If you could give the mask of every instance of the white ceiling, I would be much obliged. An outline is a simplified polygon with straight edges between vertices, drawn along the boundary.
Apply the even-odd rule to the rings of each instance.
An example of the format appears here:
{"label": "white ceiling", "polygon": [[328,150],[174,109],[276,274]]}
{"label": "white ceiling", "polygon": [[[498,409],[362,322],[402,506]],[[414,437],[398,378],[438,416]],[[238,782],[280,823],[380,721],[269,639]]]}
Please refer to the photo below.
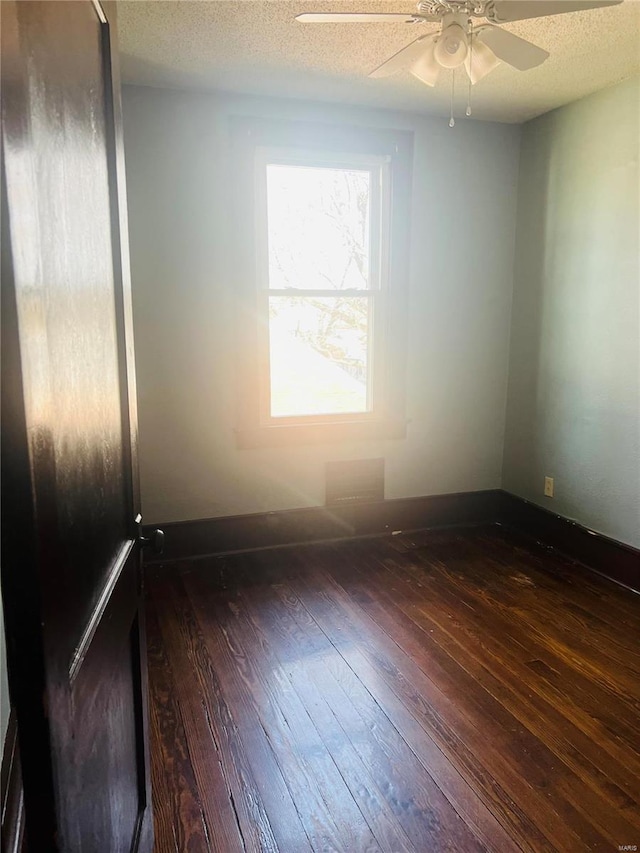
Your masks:
{"label": "white ceiling", "polygon": [[[443,72],[438,86],[432,90],[405,72],[388,79],[367,79],[367,73],[420,34],[436,30],[438,25],[377,24],[302,24],[294,20],[301,11],[415,11],[414,0],[233,0],[118,0],[118,10],[122,73],[125,82],[175,88],[204,89],[342,102],[444,115],[448,113],[451,75]],[[640,0],[626,0],[622,5],[512,23],[504,27],[551,52],[551,56],[539,67],[523,73],[502,65],[473,88],[473,115],[477,118],[520,123],[640,72]],[[457,114],[464,113],[467,83],[464,73],[457,72]],[[547,0],[539,0],[542,12]]]}

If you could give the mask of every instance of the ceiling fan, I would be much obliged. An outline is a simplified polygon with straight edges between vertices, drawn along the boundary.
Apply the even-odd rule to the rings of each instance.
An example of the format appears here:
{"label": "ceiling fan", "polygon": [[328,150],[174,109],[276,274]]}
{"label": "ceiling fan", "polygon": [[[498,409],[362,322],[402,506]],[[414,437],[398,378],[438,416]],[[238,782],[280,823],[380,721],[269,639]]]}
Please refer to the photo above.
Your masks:
{"label": "ceiling fan", "polygon": [[[503,29],[497,25],[515,21],[616,5],[623,0],[418,0],[416,13],[305,13],[297,16],[297,20],[306,23],[353,23],[404,22],[410,24],[441,23],[440,31],[419,37],[397,52],[370,73],[369,77],[386,77],[408,68],[413,75],[429,86],[435,86],[442,68],[455,69],[464,65],[470,84],[475,84],[502,62],[520,71],[531,69],[543,63],[550,56],[547,51]],[[485,19],[485,23],[473,24],[473,19]]]}

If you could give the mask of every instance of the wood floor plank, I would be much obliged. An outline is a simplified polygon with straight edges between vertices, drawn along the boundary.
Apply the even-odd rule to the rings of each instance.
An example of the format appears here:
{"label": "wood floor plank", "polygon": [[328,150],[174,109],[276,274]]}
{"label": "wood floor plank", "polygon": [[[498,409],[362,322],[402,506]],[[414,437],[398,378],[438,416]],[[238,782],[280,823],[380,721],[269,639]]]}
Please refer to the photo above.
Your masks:
{"label": "wood floor plank", "polygon": [[[571,661],[575,668],[605,690],[612,692],[615,702],[627,701],[629,694],[638,692],[637,675],[640,664],[640,650],[633,641],[639,632],[621,630],[621,624],[603,630],[593,617],[578,619],[576,615],[566,611],[567,597],[557,586],[547,587],[547,593],[542,599],[537,588],[537,574],[526,572],[526,566],[516,562],[517,571],[514,575],[514,562],[509,563],[493,554],[485,558],[481,568],[473,557],[473,552],[477,553],[478,542],[463,543],[464,549],[458,558],[464,562],[464,582],[473,585],[475,593],[485,599],[489,607],[517,620],[531,632],[537,640],[562,659]],[[485,536],[478,540],[489,550],[493,540]],[[637,605],[640,611],[640,595]]]}
{"label": "wood floor plank", "polygon": [[383,850],[447,849],[479,850],[484,848],[476,842],[432,780],[419,772],[420,765],[372,697],[360,687],[357,703],[366,707],[361,717],[352,701],[356,679],[337,651],[297,598],[278,585],[275,596],[256,596],[255,590],[243,591],[243,598],[249,598],[252,617],[267,632],[279,655],[280,663],[303,700],[357,802],[362,809]]}
{"label": "wood floor plank", "polygon": [[[269,638],[258,636],[246,613],[242,596],[222,602],[216,594],[212,595],[200,576],[192,582],[198,601],[203,602],[215,615],[230,647],[241,664],[244,677],[251,689],[270,740],[275,745],[281,768],[297,804],[301,819],[315,844],[338,850],[379,851],[380,847],[361,813],[332,758],[325,748],[317,730],[299,697],[288,681],[271,652]],[[263,676],[264,671],[269,673],[268,679]]]}
{"label": "wood floor plank", "polygon": [[[533,768],[526,764],[519,772],[511,766],[503,750],[485,733],[466,718],[460,710],[396,643],[380,631],[375,631],[373,620],[356,610],[353,602],[343,596],[331,581],[322,585],[322,616],[322,626],[333,632],[331,636],[360,677],[364,668],[384,681],[404,706],[473,789],[479,792],[485,804],[517,837],[536,839],[541,846],[546,835],[549,850],[554,848],[549,835],[560,840],[566,850],[579,844],[579,837],[528,780]],[[492,776],[487,779],[486,764],[491,764]],[[489,727],[490,721],[488,716],[484,722]]]}
{"label": "wood floor plank", "polygon": [[[281,600],[302,631],[307,644],[313,643],[314,652],[323,655],[323,667],[317,671],[318,687],[331,703],[332,711],[353,740],[354,746],[360,751],[364,762],[375,778],[383,796],[387,796],[405,831],[418,847],[439,849],[448,842],[456,849],[475,849],[476,843],[454,809],[374,697],[364,686],[336,647],[311,616],[305,605],[290,588],[280,584],[277,591]],[[494,832],[492,849],[499,849],[500,836]]]}
{"label": "wood floor plank", "polygon": [[245,709],[244,721],[240,723],[244,729],[251,716],[253,726],[257,720],[264,739],[269,748],[271,761],[270,776],[282,783],[295,807],[298,827],[301,823],[305,832],[296,831],[287,844],[278,843],[282,850],[297,849],[301,838],[306,835],[314,850],[346,850],[341,834],[332,817],[330,810],[317,789],[316,780],[310,772],[307,757],[294,751],[288,722],[278,704],[273,684],[266,684],[254,662],[254,650],[245,651],[243,643],[232,626],[228,615],[213,597],[207,595],[206,588],[194,575],[189,591],[193,608],[208,643],[216,637],[216,648],[209,650],[213,658],[224,663],[221,678],[225,680],[228,694]]}
{"label": "wood floor plank", "polygon": [[540,543],[534,543],[513,531],[506,531],[499,527],[492,527],[489,533],[491,554],[509,564],[515,559],[529,571],[535,572],[536,583],[542,588],[562,589],[574,600],[580,603],[591,613],[597,613],[600,619],[609,623],[614,629],[622,625],[636,631],[640,630],[640,614],[638,608],[638,594],[633,592],[590,571],[554,550],[549,550]]}
{"label": "wood floor plank", "polygon": [[531,720],[522,721],[500,702],[478,681],[469,675],[457,661],[441,655],[429,632],[416,623],[402,618],[407,614],[396,602],[401,592],[395,587],[390,595],[386,589],[375,587],[375,567],[359,549],[344,550],[344,560],[332,562],[331,572],[348,586],[353,599],[417,664],[446,694],[469,720],[481,727],[498,750],[518,768],[526,761],[527,781],[540,795],[536,810],[546,822],[545,810],[550,807],[547,797],[550,788],[561,794],[566,806],[562,814],[562,820],[578,832],[602,843],[615,844],[617,838],[636,834],[640,829],[621,812],[614,809],[602,791],[585,785],[581,777],[539,737],[530,730]]}
{"label": "wood floor plank", "polygon": [[152,742],[152,786],[156,853],[207,853],[211,850],[186,738],[167,657],[163,645],[155,611],[147,607],[147,637],[149,670]]}
{"label": "wood floor plank", "polygon": [[532,549],[531,543],[520,543],[514,534],[505,532],[502,528],[495,526],[477,531],[475,541],[479,549],[486,549],[487,558],[501,565],[507,574],[515,564],[534,581],[536,587],[544,591],[544,598],[558,596],[577,605],[592,617],[607,626],[614,634],[619,632],[620,626],[627,626],[634,632],[640,630],[640,613],[638,609],[638,593],[633,593],[615,583],[600,579],[598,575],[583,571],[579,565],[566,558],[539,545]]}
{"label": "wood floor plank", "polygon": [[[494,697],[598,794],[613,812],[627,812],[631,818],[637,810],[633,781],[626,767],[614,761],[602,750],[602,746],[573,725],[556,707],[530,689],[529,683],[514,675],[501,658],[497,659],[460,630],[441,603],[432,595],[424,596],[424,586],[409,573],[404,576],[393,571],[394,601],[411,621],[431,639],[433,651],[440,649],[445,657],[438,658],[444,666],[448,660],[456,662],[480,685]],[[383,601],[389,588],[389,568],[380,565],[378,571],[369,562],[361,584],[374,584]],[[359,570],[363,567],[359,561],[355,564]],[[604,765],[607,769],[606,774],[601,770]]]}
{"label": "wood floor plank", "polygon": [[189,590],[191,603],[210,657],[215,663],[227,704],[232,708],[235,721],[251,761],[251,767],[260,791],[278,847],[282,851],[307,851],[313,848],[300,813],[301,807],[292,797],[286,778],[278,761],[278,746],[274,737],[270,737],[264,725],[264,717],[268,715],[268,709],[259,696],[257,702],[253,690],[251,670],[247,673],[237,649],[229,642],[228,636],[221,628],[214,611],[203,605],[193,590]]}
{"label": "wood floor plank", "polygon": [[[368,780],[368,776],[352,745],[323,696],[318,692],[314,673],[309,665],[298,656],[294,664],[288,667],[287,661],[291,659],[285,650],[286,635],[281,636],[282,646],[277,643],[273,629],[287,631],[281,626],[284,620],[279,619],[279,626],[272,619],[273,610],[261,602],[257,605],[246,602],[251,594],[243,591],[244,608],[251,611],[250,619],[263,639],[268,638],[282,676],[286,677],[298,696],[322,740],[323,747],[334,762],[353,800],[358,806],[381,850],[408,853],[414,848],[405,843],[401,829],[391,820],[384,803],[378,796],[372,780]],[[267,618],[267,628],[261,621]]]}
{"label": "wood floor plank", "polygon": [[[536,652],[523,637],[513,637],[511,621],[497,619],[495,614],[472,596],[468,597],[454,584],[445,583],[434,566],[432,558],[424,559],[424,566],[417,563],[415,554],[413,560],[388,558],[384,562],[390,572],[413,577],[426,593],[419,607],[426,609],[428,600],[434,603],[432,610],[442,629],[453,631],[467,647],[472,649],[492,671],[508,672],[511,682],[527,688],[531,699],[537,696],[550,705],[599,749],[608,754],[606,765],[608,769],[624,768],[615,781],[621,788],[628,791],[636,802],[640,796],[640,776],[637,750],[621,743],[614,724],[609,729],[597,715],[581,705],[576,685],[570,675],[563,680],[556,679],[552,667],[539,667]],[[628,721],[638,716],[636,712],[619,715]],[[459,618],[461,604],[464,608],[464,618]],[[523,664],[529,671],[523,679]]]}
{"label": "wood floor plank", "polygon": [[[613,696],[558,654],[550,650],[514,618],[503,615],[485,601],[473,585],[464,581],[465,560],[456,556],[449,557],[446,565],[423,552],[419,558],[430,568],[425,581],[434,587],[441,599],[445,599],[458,615],[462,604],[466,607],[463,623],[482,634],[483,642],[496,648],[496,654],[508,661],[518,670],[524,665],[528,666],[533,685],[549,694],[570,713],[573,720],[587,728],[589,733],[604,744],[606,749],[640,778],[640,758],[637,754],[636,747],[640,739],[638,714],[621,712],[620,705]],[[571,686],[570,694],[566,693],[567,684]]]}
{"label": "wood floor plank", "polygon": [[209,659],[186,594],[177,583],[167,584],[160,581],[155,584],[156,595],[162,595],[164,605],[160,610],[159,618],[160,628],[165,639],[169,661],[173,668],[176,690],[184,721],[187,740],[207,824],[218,828],[211,838],[213,849],[226,853],[245,850],[247,846],[269,852],[278,850],[265,809],[249,768],[242,743],[233,735],[237,728],[224,702],[214,669]]}
{"label": "wood floor plank", "polygon": [[[511,612],[517,612],[521,620],[525,620],[540,640],[561,645],[564,655],[577,661],[589,678],[593,678],[614,694],[617,699],[624,701],[629,693],[638,693],[637,674],[640,664],[640,649],[637,644],[637,639],[640,634],[640,618],[635,627],[631,623],[610,625],[582,607],[558,589],[551,589],[545,597],[541,597],[535,582],[524,589],[501,583],[499,589],[503,596],[503,606],[508,606]],[[490,560],[491,570],[498,580],[500,568],[507,573],[509,568],[500,559]],[[636,601],[640,612],[640,595]]]}
{"label": "wood floor plank", "polygon": [[[387,684],[384,675],[394,667],[371,665],[361,650],[366,646],[366,636],[349,631],[340,607],[335,608],[326,598],[324,584],[320,580],[315,583],[303,572],[288,580],[294,585],[294,594],[300,596],[304,606],[339,650],[351,669],[380,706],[387,710],[404,739],[429,775],[438,780],[438,785],[461,816],[490,849],[513,849],[513,841],[503,830],[493,814],[482,802],[479,792],[469,785],[445,755],[429,732]],[[507,812],[519,810],[512,799],[504,797]],[[494,780],[489,778],[486,782],[490,788],[494,788]],[[533,836],[538,832],[533,824],[530,828]],[[511,815],[506,822],[510,823],[518,818]],[[524,842],[523,849],[530,849],[528,842]],[[312,561],[306,553],[304,563]]]}
{"label": "wood floor plank", "polygon": [[640,838],[640,614],[637,597],[500,528],[469,528],[314,546],[302,546],[174,564],[150,576],[150,675],[153,785],[157,853],[218,850],[233,853],[333,851],[542,853],[612,850]]}

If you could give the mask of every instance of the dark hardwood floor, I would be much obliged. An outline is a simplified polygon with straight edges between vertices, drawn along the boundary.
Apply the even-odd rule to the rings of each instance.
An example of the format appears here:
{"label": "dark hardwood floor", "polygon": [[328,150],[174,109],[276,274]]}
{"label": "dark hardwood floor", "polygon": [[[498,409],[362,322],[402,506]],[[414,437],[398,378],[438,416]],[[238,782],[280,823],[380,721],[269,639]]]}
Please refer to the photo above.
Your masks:
{"label": "dark hardwood floor", "polygon": [[466,851],[617,851],[620,845],[640,845],[640,598],[496,527],[446,531],[282,549],[181,563],[150,569],[148,616],[154,810],[157,853],[195,851]]}

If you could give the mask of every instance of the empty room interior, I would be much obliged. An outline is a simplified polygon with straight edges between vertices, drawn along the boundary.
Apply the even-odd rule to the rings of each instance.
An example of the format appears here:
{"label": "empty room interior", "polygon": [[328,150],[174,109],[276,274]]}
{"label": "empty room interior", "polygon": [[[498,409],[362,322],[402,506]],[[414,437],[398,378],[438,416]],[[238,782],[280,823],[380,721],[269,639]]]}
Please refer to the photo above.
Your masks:
{"label": "empty room interior", "polygon": [[[633,0],[244,0],[81,2],[3,4],[3,165],[3,481],[2,634],[3,850],[163,853],[519,851],[529,853],[640,849],[640,2]],[[96,82],[89,82],[88,43],[98,58]],[[72,131],[91,127],[73,153]],[[119,259],[101,272],[99,251]],[[105,219],[94,195],[104,184]]]}

